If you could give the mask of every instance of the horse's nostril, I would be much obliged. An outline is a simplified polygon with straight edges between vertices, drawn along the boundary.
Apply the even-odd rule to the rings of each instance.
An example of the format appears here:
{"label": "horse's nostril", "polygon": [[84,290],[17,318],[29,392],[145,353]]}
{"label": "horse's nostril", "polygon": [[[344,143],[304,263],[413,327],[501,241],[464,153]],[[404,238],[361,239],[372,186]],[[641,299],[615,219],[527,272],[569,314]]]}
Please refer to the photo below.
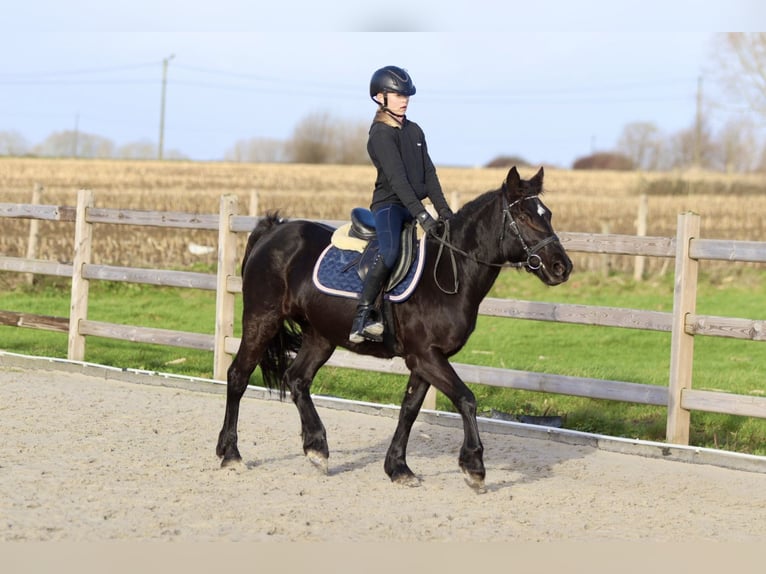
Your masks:
{"label": "horse's nostril", "polygon": [[553,268],[554,272],[557,277],[567,277],[571,270],[571,265],[566,264],[566,263],[559,260],[555,262]]}

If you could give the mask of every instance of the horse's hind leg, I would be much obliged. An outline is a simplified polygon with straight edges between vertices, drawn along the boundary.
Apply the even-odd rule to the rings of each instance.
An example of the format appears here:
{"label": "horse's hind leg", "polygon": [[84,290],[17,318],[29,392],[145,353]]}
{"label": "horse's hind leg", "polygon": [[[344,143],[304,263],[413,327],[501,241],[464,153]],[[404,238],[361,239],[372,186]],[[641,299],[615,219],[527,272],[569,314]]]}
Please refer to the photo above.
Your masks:
{"label": "horse's hind leg", "polygon": [[321,472],[326,473],[328,468],[329,449],[326,436],[326,431],[313,402],[310,393],[310,387],[317,372],[333,353],[335,347],[327,340],[315,334],[308,326],[303,332],[303,341],[294,361],[285,373],[285,381],[291,392],[291,397],[299,412],[304,454]]}
{"label": "horse's hind leg", "polygon": [[418,376],[411,374],[400,411],[398,424],[385,459],[384,470],[393,482],[413,486],[417,486],[421,483],[406,463],[406,451],[411,429],[417,417],[430,385]]}
{"label": "horse's hind leg", "polygon": [[253,323],[255,314],[250,313],[243,322],[243,334],[240,347],[234,360],[227,371],[227,393],[224,423],[220,432],[216,449],[217,455],[222,458],[221,466],[225,467],[242,460],[237,445],[238,439],[237,428],[240,402],[249,382],[250,377],[258,364],[268,343],[277,334],[279,327],[279,320]]}

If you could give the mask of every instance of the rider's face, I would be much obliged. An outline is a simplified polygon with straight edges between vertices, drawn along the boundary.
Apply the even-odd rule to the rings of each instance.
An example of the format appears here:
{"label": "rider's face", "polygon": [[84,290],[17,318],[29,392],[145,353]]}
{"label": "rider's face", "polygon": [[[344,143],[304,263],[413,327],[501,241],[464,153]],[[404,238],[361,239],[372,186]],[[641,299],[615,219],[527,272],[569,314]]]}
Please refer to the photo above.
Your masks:
{"label": "rider's face", "polygon": [[[404,95],[393,92],[389,92],[387,95],[387,106],[390,111],[398,115],[405,115],[408,106],[409,96]],[[382,104],[384,101],[384,93],[379,93],[376,98],[378,102]]]}

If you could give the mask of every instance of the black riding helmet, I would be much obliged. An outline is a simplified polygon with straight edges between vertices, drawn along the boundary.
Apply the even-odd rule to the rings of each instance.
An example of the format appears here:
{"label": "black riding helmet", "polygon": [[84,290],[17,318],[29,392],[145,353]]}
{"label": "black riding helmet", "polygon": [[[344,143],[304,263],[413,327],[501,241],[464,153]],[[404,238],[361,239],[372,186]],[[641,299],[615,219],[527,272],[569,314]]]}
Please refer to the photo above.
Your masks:
{"label": "black riding helmet", "polygon": [[370,82],[370,96],[373,100],[378,93],[386,94],[392,92],[407,96],[411,96],[416,93],[416,89],[410,76],[404,69],[396,66],[386,66],[374,72]]}

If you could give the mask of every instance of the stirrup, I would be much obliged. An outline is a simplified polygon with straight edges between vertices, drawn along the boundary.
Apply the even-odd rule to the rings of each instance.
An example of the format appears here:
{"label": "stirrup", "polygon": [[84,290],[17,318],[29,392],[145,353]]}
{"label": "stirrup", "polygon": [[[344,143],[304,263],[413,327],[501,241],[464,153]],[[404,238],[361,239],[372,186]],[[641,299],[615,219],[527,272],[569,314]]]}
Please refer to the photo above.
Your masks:
{"label": "stirrup", "polygon": [[360,343],[367,340],[375,342],[382,342],[382,335],[385,327],[381,321],[372,320],[370,317],[372,308],[364,308],[358,310],[353,322],[351,332],[349,336],[349,340],[354,343]]}
{"label": "stirrup", "polygon": [[382,322],[378,320],[379,321],[370,321],[365,324],[362,333],[365,337],[378,341],[382,340],[381,337],[384,331],[384,326]]}

